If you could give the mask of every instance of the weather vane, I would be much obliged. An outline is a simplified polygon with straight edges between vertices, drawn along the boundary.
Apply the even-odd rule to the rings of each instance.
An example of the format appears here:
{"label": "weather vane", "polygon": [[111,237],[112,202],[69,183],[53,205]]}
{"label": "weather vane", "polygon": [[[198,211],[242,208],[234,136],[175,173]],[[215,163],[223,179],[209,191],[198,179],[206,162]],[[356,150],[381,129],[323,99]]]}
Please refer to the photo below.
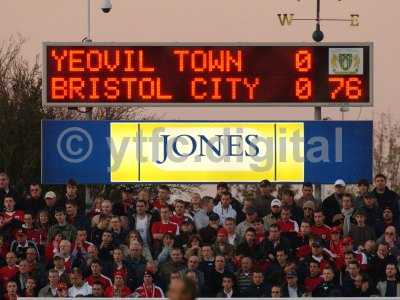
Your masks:
{"label": "weather vane", "polygon": [[[360,18],[359,14],[350,14],[350,18],[347,19],[343,18],[320,18],[320,11],[321,9],[320,0],[317,0],[316,7],[317,5],[316,14],[316,18],[295,18],[295,13],[283,13],[277,14],[281,25],[284,26],[291,26],[294,21],[316,21],[316,30],[313,32],[312,37],[315,42],[321,42],[325,36],[321,30],[321,26],[320,25],[321,21],[329,21],[346,22],[350,22],[350,26],[359,26],[359,18]],[[338,0],[336,1],[340,2],[343,0]],[[296,0],[299,2],[302,0]]]}

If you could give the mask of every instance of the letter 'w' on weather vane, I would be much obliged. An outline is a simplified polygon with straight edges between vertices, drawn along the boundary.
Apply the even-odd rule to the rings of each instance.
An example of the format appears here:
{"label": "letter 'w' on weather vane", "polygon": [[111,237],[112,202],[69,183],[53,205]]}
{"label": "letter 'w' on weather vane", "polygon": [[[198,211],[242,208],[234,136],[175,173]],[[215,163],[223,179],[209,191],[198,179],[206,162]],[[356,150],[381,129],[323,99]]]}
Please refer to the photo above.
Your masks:
{"label": "letter 'w' on weather vane", "polygon": [[[321,10],[320,0],[315,0],[317,1],[316,6],[317,7],[316,12],[316,18],[295,18],[295,13],[281,13],[277,14],[281,25],[284,26],[291,26],[294,21],[316,21],[316,29],[313,33],[312,37],[315,42],[320,42],[323,40],[324,36],[323,32],[321,31],[320,26],[321,21],[330,21],[345,22],[349,22],[351,26],[355,27],[360,25],[359,18],[360,20],[360,14],[350,14],[350,18],[347,19],[343,18],[320,18],[320,8]],[[338,2],[342,2],[342,0],[337,0]],[[296,0],[299,2],[302,0]]]}

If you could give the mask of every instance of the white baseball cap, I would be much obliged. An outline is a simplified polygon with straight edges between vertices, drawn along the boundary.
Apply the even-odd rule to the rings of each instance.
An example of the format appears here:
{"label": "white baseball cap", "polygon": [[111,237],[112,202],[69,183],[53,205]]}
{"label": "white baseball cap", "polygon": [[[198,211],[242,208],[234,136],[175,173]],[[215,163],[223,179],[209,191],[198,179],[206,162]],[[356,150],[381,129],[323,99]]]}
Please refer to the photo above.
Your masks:
{"label": "white baseball cap", "polygon": [[346,185],[346,184],[343,179],[337,179],[334,184],[336,186],[341,186],[345,187]]}
{"label": "white baseball cap", "polygon": [[281,207],[281,201],[278,199],[273,199],[271,202],[271,207],[276,206]]}
{"label": "white baseball cap", "polygon": [[51,191],[49,191],[45,194],[45,198],[56,198],[56,196],[55,192]]}

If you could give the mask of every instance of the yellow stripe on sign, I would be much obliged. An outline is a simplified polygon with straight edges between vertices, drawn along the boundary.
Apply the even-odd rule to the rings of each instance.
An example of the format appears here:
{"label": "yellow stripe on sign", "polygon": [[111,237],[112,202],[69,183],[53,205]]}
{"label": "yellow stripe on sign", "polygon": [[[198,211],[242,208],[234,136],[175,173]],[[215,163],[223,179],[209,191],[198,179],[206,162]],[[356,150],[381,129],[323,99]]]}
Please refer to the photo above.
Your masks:
{"label": "yellow stripe on sign", "polygon": [[126,123],[115,122],[110,124],[110,158],[111,164],[110,168],[111,182],[139,182],[139,167],[137,145],[137,136],[139,132],[139,123],[132,122]]}
{"label": "yellow stripe on sign", "polygon": [[[148,159],[141,164],[141,182],[217,182],[221,181],[234,182],[256,182],[267,178],[272,180],[275,176],[274,133],[274,123],[258,123],[190,122],[185,123],[171,122],[161,123],[141,123],[143,137],[148,139],[143,144],[142,152]],[[184,155],[178,156],[174,151],[174,146],[179,153]],[[209,139],[209,145],[204,139]],[[210,144],[214,145],[213,149]]]}
{"label": "yellow stripe on sign", "polygon": [[276,123],[276,181],[281,182],[304,182],[304,123],[298,123]]}

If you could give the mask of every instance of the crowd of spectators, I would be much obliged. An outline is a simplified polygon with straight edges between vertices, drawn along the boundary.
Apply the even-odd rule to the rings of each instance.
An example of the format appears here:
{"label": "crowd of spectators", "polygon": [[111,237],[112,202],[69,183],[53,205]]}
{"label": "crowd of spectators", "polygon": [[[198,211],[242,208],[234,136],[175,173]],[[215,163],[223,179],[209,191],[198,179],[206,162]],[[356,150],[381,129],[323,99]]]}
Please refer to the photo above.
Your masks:
{"label": "crowd of spectators", "polygon": [[322,201],[314,197],[312,183],[304,183],[298,197],[288,188],[277,191],[271,182],[264,180],[258,184],[256,195],[239,200],[233,197],[228,184],[219,182],[214,197],[192,193],[190,202],[176,199],[167,185],[159,185],[155,194],[145,188],[137,190],[130,188],[121,189],[119,201],[112,201],[102,195],[94,198],[90,208],[80,196],[77,183],[71,178],[62,194],[43,190],[40,184],[32,183],[25,192],[14,190],[7,175],[0,172],[0,299],[15,300],[18,296],[35,297],[128,297],[161,298],[175,291],[173,283],[183,279],[195,282],[197,297],[339,297],[400,296],[400,283],[398,272],[400,253],[399,226],[400,197],[387,187],[385,175],[376,175],[372,184],[366,180],[359,180],[356,194],[352,194],[343,180],[339,179],[334,183],[334,193]]}

